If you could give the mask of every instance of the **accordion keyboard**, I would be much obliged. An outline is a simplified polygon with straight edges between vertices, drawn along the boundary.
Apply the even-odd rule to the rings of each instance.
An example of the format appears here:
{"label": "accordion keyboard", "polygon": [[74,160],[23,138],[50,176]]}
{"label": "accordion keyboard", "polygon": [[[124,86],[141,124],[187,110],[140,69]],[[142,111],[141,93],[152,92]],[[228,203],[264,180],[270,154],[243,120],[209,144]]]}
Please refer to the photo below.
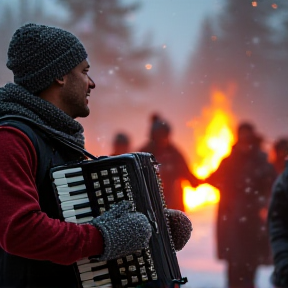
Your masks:
{"label": "accordion keyboard", "polygon": [[[89,223],[94,217],[99,215],[107,210],[114,204],[124,199],[131,201],[136,210],[129,176],[125,165],[121,165],[117,167],[111,167],[107,169],[93,169],[84,175],[82,167],[75,167],[61,170],[57,170],[52,173],[54,187],[57,192],[64,221],[76,223]],[[150,280],[157,280],[157,274],[154,266],[150,248],[145,249],[115,260],[98,262],[96,257],[84,258],[77,262],[79,274],[83,288],[90,287],[112,288],[113,287],[135,287],[143,282]]]}

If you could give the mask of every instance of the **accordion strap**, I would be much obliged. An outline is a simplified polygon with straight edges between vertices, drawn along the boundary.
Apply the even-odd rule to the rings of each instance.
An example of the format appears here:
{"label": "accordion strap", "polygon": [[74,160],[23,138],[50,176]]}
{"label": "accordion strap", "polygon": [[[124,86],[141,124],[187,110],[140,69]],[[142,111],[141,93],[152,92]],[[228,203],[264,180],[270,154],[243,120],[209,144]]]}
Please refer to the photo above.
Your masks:
{"label": "accordion strap", "polygon": [[22,116],[12,115],[7,115],[9,116],[0,117],[0,120],[21,120],[30,124],[36,127],[44,132],[50,137],[75,150],[82,153],[83,154],[88,158],[92,159],[94,160],[99,158],[90,153],[85,149],[73,143],[65,138],[61,137],[60,136],[53,133],[46,128],[41,125],[37,123],[36,123],[28,118]]}
{"label": "accordion strap", "polygon": [[85,149],[69,141],[68,140],[61,137],[57,135],[50,133],[49,135],[60,142],[67,146],[68,146],[73,149],[79,151],[84,154],[87,158],[94,160],[99,158],[95,156],[89,152]]}

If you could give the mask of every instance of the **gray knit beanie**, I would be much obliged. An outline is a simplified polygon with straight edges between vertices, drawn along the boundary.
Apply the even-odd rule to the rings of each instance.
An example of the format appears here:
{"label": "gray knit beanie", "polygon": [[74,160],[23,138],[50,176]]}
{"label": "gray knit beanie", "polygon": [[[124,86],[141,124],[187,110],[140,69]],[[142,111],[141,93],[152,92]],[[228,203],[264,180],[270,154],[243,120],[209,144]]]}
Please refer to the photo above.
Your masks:
{"label": "gray knit beanie", "polygon": [[36,93],[49,87],[55,79],[59,78],[65,75],[80,63],[88,57],[84,47],[80,41],[71,33],[56,27],[28,23],[16,30],[11,40],[8,51],[8,60],[6,65],[14,73],[14,82],[22,86],[32,93]]}

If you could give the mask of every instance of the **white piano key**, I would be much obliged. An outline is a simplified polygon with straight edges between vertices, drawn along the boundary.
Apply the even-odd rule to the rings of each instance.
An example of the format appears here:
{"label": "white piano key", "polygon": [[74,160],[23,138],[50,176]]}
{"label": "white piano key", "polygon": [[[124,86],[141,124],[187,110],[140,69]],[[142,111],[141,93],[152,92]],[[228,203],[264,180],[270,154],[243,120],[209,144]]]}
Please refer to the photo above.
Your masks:
{"label": "white piano key", "polygon": [[65,177],[65,174],[69,173],[73,173],[82,171],[82,168],[80,167],[74,167],[76,168],[71,168],[55,171],[52,173],[52,175],[54,179],[57,178]]}
{"label": "white piano key", "polygon": [[107,263],[106,261],[100,261],[102,262],[86,263],[88,264],[79,265],[77,261],[79,272],[82,273],[90,271],[92,271],[92,269],[108,264]]}
{"label": "white piano key", "polygon": [[90,212],[93,210],[89,207],[86,208],[74,209],[63,211],[63,213],[62,213],[64,218],[65,218],[81,214],[89,212]]}
{"label": "white piano key", "polygon": [[112,288],[112,284],[110,281],[110,283],[97,286],[95,287],[102,288]]}
{"label": "white piano key", "polygon": [[[103,269],[96,271],[87,272],[80,274],[80,277],[82,281],[90,280],[94,278],[95,277],[105,275],[107,275],[108,278],[109,276],[108,272],[109,274],[108,268],[104,268],[106,269]],[[101,281],[96,281],[99,282]],[[106,280],[105,278],[104,280]]]}
{"label": "white piano key", "polygon": [[64,211],[74,209],[74,206],[77,205],[83,204],[90,203],[88,197],[80,199],[73,200],[67,201],[65,201],[61,203],[61,207],[62,211]]}
{"label": "white piano key", "polygon": [[90,280],[82,282],[82,287],[85,288],[90,288],[97,287],[94,281],[93,280]]}
{"label": "white piano key", "polygon": [[[95,281],[96,286],[99,287],[109,283],[111,283],[111,279],[109,278],[105,279],[99,281]],[[109,275],[106,276],[111,277]]]}
{"label": "white piano key", "polygon": [[78,224],[81,224],[86,223],[92,220],[93,218],[93,216],[87,216],[89,217],[85,217],[77,219],[76,217],[71,217],[65,218],[65,222],[70,222]]}
{"label": "white piano key", "polygon": [[111,279],[109,278],[99,281],[95,281],[91,279],[92,280],[83,281],[82,284],[83,288],[95,287],[99,287],[108,288],[112,287]]}
{"label": "white piano key", "polygon": [[53,172],[52,175],[54,179],[58,178],[65,177],[65,174],[70,173],[78,172],[82,171],[82,168],[78,167],[74,167],[76,168],[71,168],[57,171]]}
{"label": "white piano key", "polygon": [[86,185],[84,184],[80,185],[70,187],[67,185],[62,185],[57,187],[58,194],[72,192],[81,190],[85,190],[86,189]]}
{"label": "white piano key", "polygon": [[110,279],[110,281],[105,279],[105,281],[98,281],[94,282],[93,280],[89,280],[82,282],[82,284],[83,288],[97,287],[98,288],[112,288],[112,284]]}
{"label": "white piano key", "polygon": [[90,259],[88,257],[84,257],[86,258],[83,258],[78,261],[77,262],[77,267],[79,265],[83,265],[89,263],[90,263]]}
{"label": "white piano key", "polygon": [[74,196],[66,195],[59,195],[59,200],[62,202],[74,200],[80,199],[84,199],[87,198],[87,194],[85,193],[81,193],[83,194],[73,195]]}
{"label": "white piano key", "polygon": [[72,177],[66,178],[67,177],[62,178],[58,178],[54,180],[55,185],[58,186],[70,183],[73,183],[79,181],[84,181],[84,177],[82,176],[74,176],[76,177]]}

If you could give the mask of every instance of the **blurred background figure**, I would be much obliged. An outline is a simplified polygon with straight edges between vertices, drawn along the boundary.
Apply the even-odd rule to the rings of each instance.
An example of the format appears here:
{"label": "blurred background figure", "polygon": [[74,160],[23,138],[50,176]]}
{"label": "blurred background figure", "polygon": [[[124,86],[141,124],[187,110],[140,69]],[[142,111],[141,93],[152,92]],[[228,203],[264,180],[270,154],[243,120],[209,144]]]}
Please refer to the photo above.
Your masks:
{"label": "blurred background figure", "polygon": [[275,142],[274,148],[276,156],[274,163],[275,166],[279,175],[273,186],[271,199],[269,207],[268,220],[268,225],[270,238],[270,242],[273,258],[273,263],[274,265],[271,280],[274,287],[281,288],[288,287],[288,167],[284,165],[287,154],[287,139],[282,138]]}
{"label": "blurred background figure", "polygon": [[237,135],[237,142],[233,147],[230,155],[221,162],[217,170],[206,179],[206,182],[216,187],[220,190],[220,198],[216,228],[217,250],[217,255],[218,259],[226,261],[227,265],[226,277],[227,281],[227,287],[232,288],[253,288],[255,284],[255,278],[257,269],[259,265],[271,265],[271,261],[267,229],[266,220],[271,187],[276,177],[276,172],[272,164],[269,163],[266,153],[261,150],[261,143],[263,139],[256,133],[254,126],[250,123],[242,123],[238,126]]}
{"label": "blurred background figure", "polygon": [[130,138],[127,133],[119,132],[114,137],[112,143],[112,151],[111,156],[122,154],[130,152],[131,146],[130,148],[131,143]]}
{"label": "blurred background figure", "polygon": [[280,138],[274,143],[273,148],[273,158],[272,163],[274,166],[277,173],[279,174],[283,172],[285,167],[285,163],[287,158],[288,150],[288,138]]}
{"label": "blurred background figure", "polygon": [[193,187],[197,186],[200,181],[191,173],[185,160],[181,153],[171,141],[171,128],[167,121],[161,118],[158,114],[155,113],[150,116],[151,124],[149,138],[148,142],[137,151],[139,151],[152,153],[160,164],[160,175],[163,182],[165,199],[168,208],[184,211],[183,197],[183,193],[181,185],[181,180],[188,180]]}

